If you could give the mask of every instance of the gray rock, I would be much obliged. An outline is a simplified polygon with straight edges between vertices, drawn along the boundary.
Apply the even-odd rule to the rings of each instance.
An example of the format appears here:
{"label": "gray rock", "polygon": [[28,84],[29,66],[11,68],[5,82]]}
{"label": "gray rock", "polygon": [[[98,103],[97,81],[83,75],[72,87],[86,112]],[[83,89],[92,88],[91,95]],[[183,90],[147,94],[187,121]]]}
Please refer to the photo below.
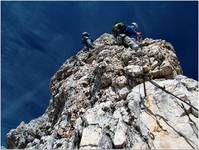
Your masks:
{"label": "gray rock", "polygon": [[128,113],[125,108],[126,107],[119,107],[119,108],[115,110],[113,114],[113,118],[118,120],[119,121],[123,121],[127,123],[130,121],[130,117]]}
{"label": "gray rock", "polygon": [[104,134],[100,140],[99,143],[99,147],[98,145],[99,149],[112,149],[113,147],[112,141],[110,137],[105,134]]}
{"label": "gray rock", "polygon": [[127,85],[127,80],[125,76],[118,76],[118,78],[117,76],[113,82],[113,86],[116,87],[123,87]]}
{"label": "gray rock", "polygon": [[[143,137],[146,137],[147,140],[152,139],[152,141],[154,148],[164,148],[168,147],[173,148],[197,148],[197,144],[198,136],[197,132],[198,124],[196,120],[197,116],[193,117],[193,112],[188,112],[190,108],[187,104],[183,104],[187,110],[189,116],[186,115],[185,111],[182,106],[182,103],[172,96],[155,87],[148,82],[146,84],[147,93],[147,97],[145,99],[145,106],[147,109],[147,111],[139,111],[139,115],[137,117],[136,125],[140,132]],[[162,86],[164,85],[167,90],[184,99],[193,103],[197,99],[195,93],[189,92],[184,84],[179,83],[179,76],[177,79],[169,80],[155,80],[155,82]],[[139,85],[134,88],[130,94],[128,95],[129,105],[128,105],[132,113],[132,114],[136,114],[136,107],[133,106],[137,104],[135,104],[133,96],[135,96],[137,91],[139,91]],[[174,144],[173,141],[176,141],[179,145]]]}
{"label": "gray rock", "polygon": [[123,88],[118,91],[120,99],[126,99],[127,96],[129,92],[129,89],[126,87]]}
{"label": "gray rock", "polygon": [[102,137],[102,132],[101,128],[100,128],[96,126],[91,125],[87,127],[83,130],[82,138],[81,139],[80,148],[87,149],[88,145],[90,147],[95,147],[97,148],[99,146],[100,140]]}
{"label": "gray rock", "polygon": [[[129,110],[130,108],[131,114],[131,115],[137,118],[139,117],[141,110],[140,105],[142,100],[141,96],[139,92],[141,92],[141,88],[139,87],[138,86],[139,90],[137,91],[136,91],[133,89],[131,93],[129,93],[127,97],[128,105]],[[142,85],[137,85],[140,86]]]}
{"label": "gray rock", "polygon": [[128,65],[126,68],[126,73],[131,76],[133,77],[140,76],[142,73],[142,69],[141,65]]}
{"label": "gray rock", "polygon": [[54,75],[51,80],[50,87],[52,94],[48,107],[42,116],[27,123],[23,122],[15,129],[13,129],[7,134],[8,148],[43,149],[108,149],[117,148],[140,149],[198,149],[198,112],[189,106],[154,86],[150,82],[146,82],[146,89],[147,95],[145,98],[142,81],[143,70],[146,75],[151,75],[152,80],[179,97],[198,108],[198,82],[185,76],[181,75],[182,71],[174,49],[171,44],[163,40],[155,40],[148,38],[142,40],[142,48],[137,51],[116,44],[113,36],[109,34],[104,34],[94,41],[95,48],[88,51],[81,50],[74,56],[66,60],[60,68]]}
{"label": "gray rock", "polygon": [[127,132],[127,126],[121,121],[119,121],[118,125],[117,123],[117,128],[115,132],[114,139],[113,138],[114,147],[118,149],[119,148],[124,148],[127,141],[127,134],[126,136]]}

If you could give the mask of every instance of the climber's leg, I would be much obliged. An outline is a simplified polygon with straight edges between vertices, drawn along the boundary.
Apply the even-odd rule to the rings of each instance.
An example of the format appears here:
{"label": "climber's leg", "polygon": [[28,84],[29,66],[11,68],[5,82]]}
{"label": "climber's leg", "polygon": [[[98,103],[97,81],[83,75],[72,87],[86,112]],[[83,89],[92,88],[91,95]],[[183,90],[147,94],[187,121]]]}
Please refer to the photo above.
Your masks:
{"label": "climber's leg", "polygon": [[120,34],[115,37],[116,39],[117,44],[119,45],[123,45],[123,41],[125,36],[125,34]]}
{"label": "climber's leg", "polygon": [[138,50],[139,49],[139,45],[137,44],[135,40],[131,39],[129,36],[125,36],[123,40],[123,43],[127,46],[128,46],[133,49]]}
{"label": "climber's leg", "polygon": [[88,38],[87,41],[87,47],[93,49],[94,47],[94,45],[92,41],[90,41],[92,40]]}

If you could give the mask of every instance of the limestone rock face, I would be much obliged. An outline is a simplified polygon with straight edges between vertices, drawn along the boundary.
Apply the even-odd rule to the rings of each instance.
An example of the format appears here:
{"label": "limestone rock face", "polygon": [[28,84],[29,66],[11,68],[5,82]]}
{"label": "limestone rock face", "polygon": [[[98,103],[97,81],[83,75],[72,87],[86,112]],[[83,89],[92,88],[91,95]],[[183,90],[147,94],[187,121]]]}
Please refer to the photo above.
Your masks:
{"label": "limestone rock face", "polygon": [[174,49],[171,44],[163,40],[155,40],[147,38],[142,41],[142,49],[136,50],[119,46],[115,44],[113,36],[109,34],[103,34],[94,42],[95,48],[88,51],[82,49],[74,56],[68,59],[55,74],[52,78],[50,85],[52,96],[48,107],[42,116],[27,123],[22,122],[16,129],[12,129],[7,135],[8,148],[47,149],[53,149],[57,148],[64,149],[72,149],[76,148],[81,149],[107,149],[118,148],[151,149],[198,149],[198,112],[194,109],[158,88],[154,86],[147,80],[146,85],[147,95],[144,99],[143,83],[143,74],[149,77],[155,82],[185,101],[198,108],[198,82],[185,76],[181,75],[182,71]]}

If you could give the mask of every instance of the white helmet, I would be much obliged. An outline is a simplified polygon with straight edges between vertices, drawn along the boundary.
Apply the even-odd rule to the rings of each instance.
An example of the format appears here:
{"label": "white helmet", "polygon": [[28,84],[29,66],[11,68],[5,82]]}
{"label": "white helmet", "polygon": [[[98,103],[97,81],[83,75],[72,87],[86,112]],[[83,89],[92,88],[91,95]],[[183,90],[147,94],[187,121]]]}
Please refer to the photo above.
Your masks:
{"label": "white helmet", "polygon": [[82,37],[85,36],[89,37],[90,36],[89,33],[85,32],[83,32],[82,35]]}
{"label": "white helmet", "polygon": [[133,22],[131,24],[133,27],[135,31],[136,29],[137,31],[138,27],[137,23]]}

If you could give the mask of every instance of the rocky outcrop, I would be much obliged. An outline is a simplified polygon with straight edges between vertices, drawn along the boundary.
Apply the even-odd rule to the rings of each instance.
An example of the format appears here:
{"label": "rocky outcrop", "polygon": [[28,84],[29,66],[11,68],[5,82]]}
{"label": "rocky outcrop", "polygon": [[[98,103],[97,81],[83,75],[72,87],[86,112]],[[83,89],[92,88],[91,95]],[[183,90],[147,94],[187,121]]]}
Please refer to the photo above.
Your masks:
{"label": "rocky outcrop", "polygon": [[198,82],[182,75],[182,71],[175,53],[174,49],[171,44],[163,40],[144,39],[142,43],[142,48],[137,51],[114,44],[113,36],[109,34],[104,34],[94,42],[95,48],[88,51],[83,49],[74,56],[68,59],[55,74],[52,78],[50,86],[52,94],[52,97],[44,115],[26,124],[23,121],[17,128],[10,131],[7,136],[8,144],[8,148],[49,149],[59,148],[63,149],[67,148],[72,149],[76,148],[85,149],[107,149],[118,148],[151,149],[171,148],[182,149],[198,149],[198,112],[193,109],[189,106],[154,86],[150,82],[146,81],[147,96],[144,98],[143,85],[143,75],[148,76],[154,81],[190,104],[198,107],[197,98],[198,100]]}

